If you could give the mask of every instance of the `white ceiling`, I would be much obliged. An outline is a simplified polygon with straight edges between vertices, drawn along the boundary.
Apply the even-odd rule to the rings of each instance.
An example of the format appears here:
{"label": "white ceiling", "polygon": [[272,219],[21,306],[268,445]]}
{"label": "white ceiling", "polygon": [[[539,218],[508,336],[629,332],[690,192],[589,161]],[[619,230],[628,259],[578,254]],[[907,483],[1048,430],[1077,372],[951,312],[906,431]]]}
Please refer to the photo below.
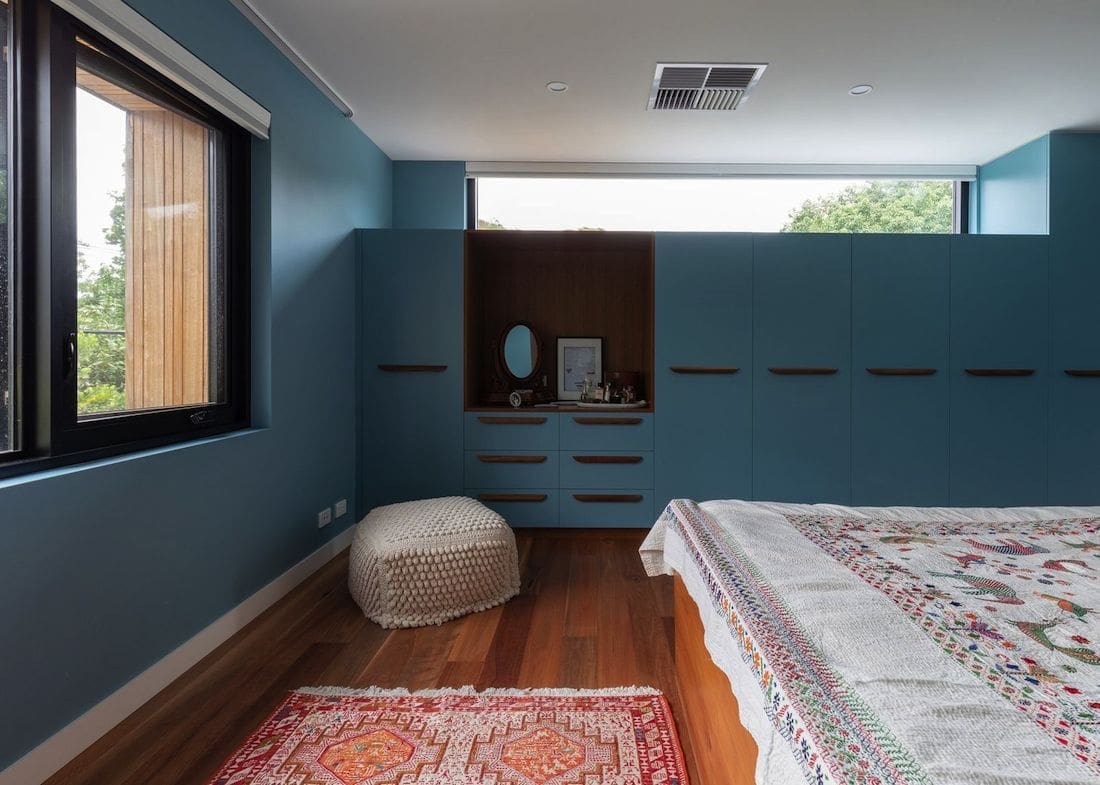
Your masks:
{"label": "white ceiling", "polygon": [[[1100,0],[322,0],[251,0],[253,6],[354,109],[357,124],[393,159],[512,161],[979,164],[1055,128],[1100,128]],[[658,61],[766,62],[770,64],[752,98],[735,112],[662,113],[645,111],[654,66]],[[866,81],[876,86],[871,96],[852,98],[847,88]],[[552,79],[568,82],[569,92],[554,96],[543,86]]]}

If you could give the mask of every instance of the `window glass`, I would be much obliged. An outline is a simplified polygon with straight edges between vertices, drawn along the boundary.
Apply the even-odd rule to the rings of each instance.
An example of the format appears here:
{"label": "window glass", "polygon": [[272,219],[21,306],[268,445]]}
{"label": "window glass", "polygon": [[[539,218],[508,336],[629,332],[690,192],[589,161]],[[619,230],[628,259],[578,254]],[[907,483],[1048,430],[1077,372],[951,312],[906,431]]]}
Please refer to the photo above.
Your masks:
{"label": "window glass", "polygon": [[10,11],[7,2],[0,5],[0,41],[3,47],[3,57],[0,63],[0,151],[0,452],[7,452],[17,448],[15,421],[15,353],[13,268],[10,251],[12,245],[9,224],[11,214],[9,153],[11,149],[9,113],[10,81]]}
{"label": "window glass", "polygon": [[823,179],[726,177],[685,179],[603,178],[482,178],[477,180],[477,207],[478,229],[498,229],[789,232],[843,232],[950,233],[952,229],[954,190],[952,181]]}
{"label": "window glass", "polygon": [[220,257],[222,224],[218,209],[223,178],[218,175],[220,134],[157,98],[156,92],[92,46],[78,46],[76,85],[77,203],[77,415],[86,418],[130,411],[208,404],[223,401],[223,342],[224,304]]}

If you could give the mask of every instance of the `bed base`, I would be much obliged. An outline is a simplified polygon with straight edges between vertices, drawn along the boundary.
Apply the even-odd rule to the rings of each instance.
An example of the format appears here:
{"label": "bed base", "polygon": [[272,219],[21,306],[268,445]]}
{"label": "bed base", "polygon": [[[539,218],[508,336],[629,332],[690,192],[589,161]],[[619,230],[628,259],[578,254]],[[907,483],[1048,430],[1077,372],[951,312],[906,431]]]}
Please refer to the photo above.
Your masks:
{"label": "bed base", "polygon": [[704,632],[698,609],[679,576],[674,576],[675,662],[678,685],[684,714],[680,719],[690,743],[695,765],[691,771],[692,785],[755,785],[757,747],[749,732],[740,724],[738,706],[727,677],[713,662],[704,644]]}

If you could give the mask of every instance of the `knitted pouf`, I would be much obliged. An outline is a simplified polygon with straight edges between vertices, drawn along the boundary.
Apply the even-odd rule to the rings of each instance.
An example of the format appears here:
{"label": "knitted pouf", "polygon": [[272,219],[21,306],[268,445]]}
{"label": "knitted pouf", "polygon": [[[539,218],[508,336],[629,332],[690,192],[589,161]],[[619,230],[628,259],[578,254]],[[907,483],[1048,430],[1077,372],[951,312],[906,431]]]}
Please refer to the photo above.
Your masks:
{"label": "knitted pouf", "polygon": [[477,501],[464,497],[448,497],[394,504],[374,509],[358,524],[351,547],[348,585],[350,592],[367,617],[386,628],[409,627],[438,624],[466,614],[499,605],[519,592],[518,558],[513,532],[502,517]]}

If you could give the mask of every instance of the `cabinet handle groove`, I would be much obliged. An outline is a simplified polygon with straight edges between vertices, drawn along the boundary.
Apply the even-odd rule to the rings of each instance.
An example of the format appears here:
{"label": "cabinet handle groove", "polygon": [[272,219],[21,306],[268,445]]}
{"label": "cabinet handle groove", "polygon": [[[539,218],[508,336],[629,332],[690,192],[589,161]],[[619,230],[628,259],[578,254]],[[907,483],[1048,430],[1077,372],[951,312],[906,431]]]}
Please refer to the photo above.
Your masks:
{"label": "cabinet handle groove", "polygon": [[548,422],[546,417],[501,416],[500,416],[478,416],[478,422],[489,425],[540,425]]}
{"label": "cabinet handle groove", "polygon": [[674,373],[679,374],[710,375],[717,375],[734,374],[739,372],[740,368],[731,366],[670,366],[669,370]]}
{"label": "cabinet handle groove", "polygon": [[769,367],[767,371],[777,375],[832,375],[837,373],[838,369],[834,367]]}
{"label": "cabinet handle groove", "polygon": [[601,455],[597,456],[589,455],[572,455],[574,461],[581,464],[637,464],[642,462],[643,456],[623,456]]}
{"label": "cabinet handle groove", "polygon": [[478,495],[478,501],[489,502],[544,502],[547,498],[547,494],[532,493],[487,493]]}
{"label": "cabinet handle groove", "polygon": [[879,376],[927,376],[937,374],[936,368],[867,368],[866,370],[869,374]]}
{"label": "cabinet handle groove", "polygon": [[1024,377],[1033,375],[1036,370],[1029,368],[965,368],[967,374],[980,377]]}
{"label": "cabinet handle groove", "polygon": [[625,417],[621,418],[615,417],[574,417],[574,422],[580,425],[640,425],[644,419],[637,417]]}
{"label": "cabinet handle groove", "polygon": [[573,494],[574,499],[583,503],[636,503],[642,501],[644,496],[640,494]]}
{"label": "cabinet handle groove", "polygon": [[420,372],[439,373],[444,371],[449,367],[445,365],[411,364],[379,364],[378,368],[383,371],[388,372]]}
{"label": "cabinet handle groove", "polygon": [[540,464],[546,462],[548,456],[542,455],[487,455],[479,454],[477,457],[480,462],[490,464]]}
{"label": "cabinet handle groove", "polygon": [[1091,378],[1100,377],[1100,369],[1065,369],[1064,374],[1074,377],[1087,378]]}

